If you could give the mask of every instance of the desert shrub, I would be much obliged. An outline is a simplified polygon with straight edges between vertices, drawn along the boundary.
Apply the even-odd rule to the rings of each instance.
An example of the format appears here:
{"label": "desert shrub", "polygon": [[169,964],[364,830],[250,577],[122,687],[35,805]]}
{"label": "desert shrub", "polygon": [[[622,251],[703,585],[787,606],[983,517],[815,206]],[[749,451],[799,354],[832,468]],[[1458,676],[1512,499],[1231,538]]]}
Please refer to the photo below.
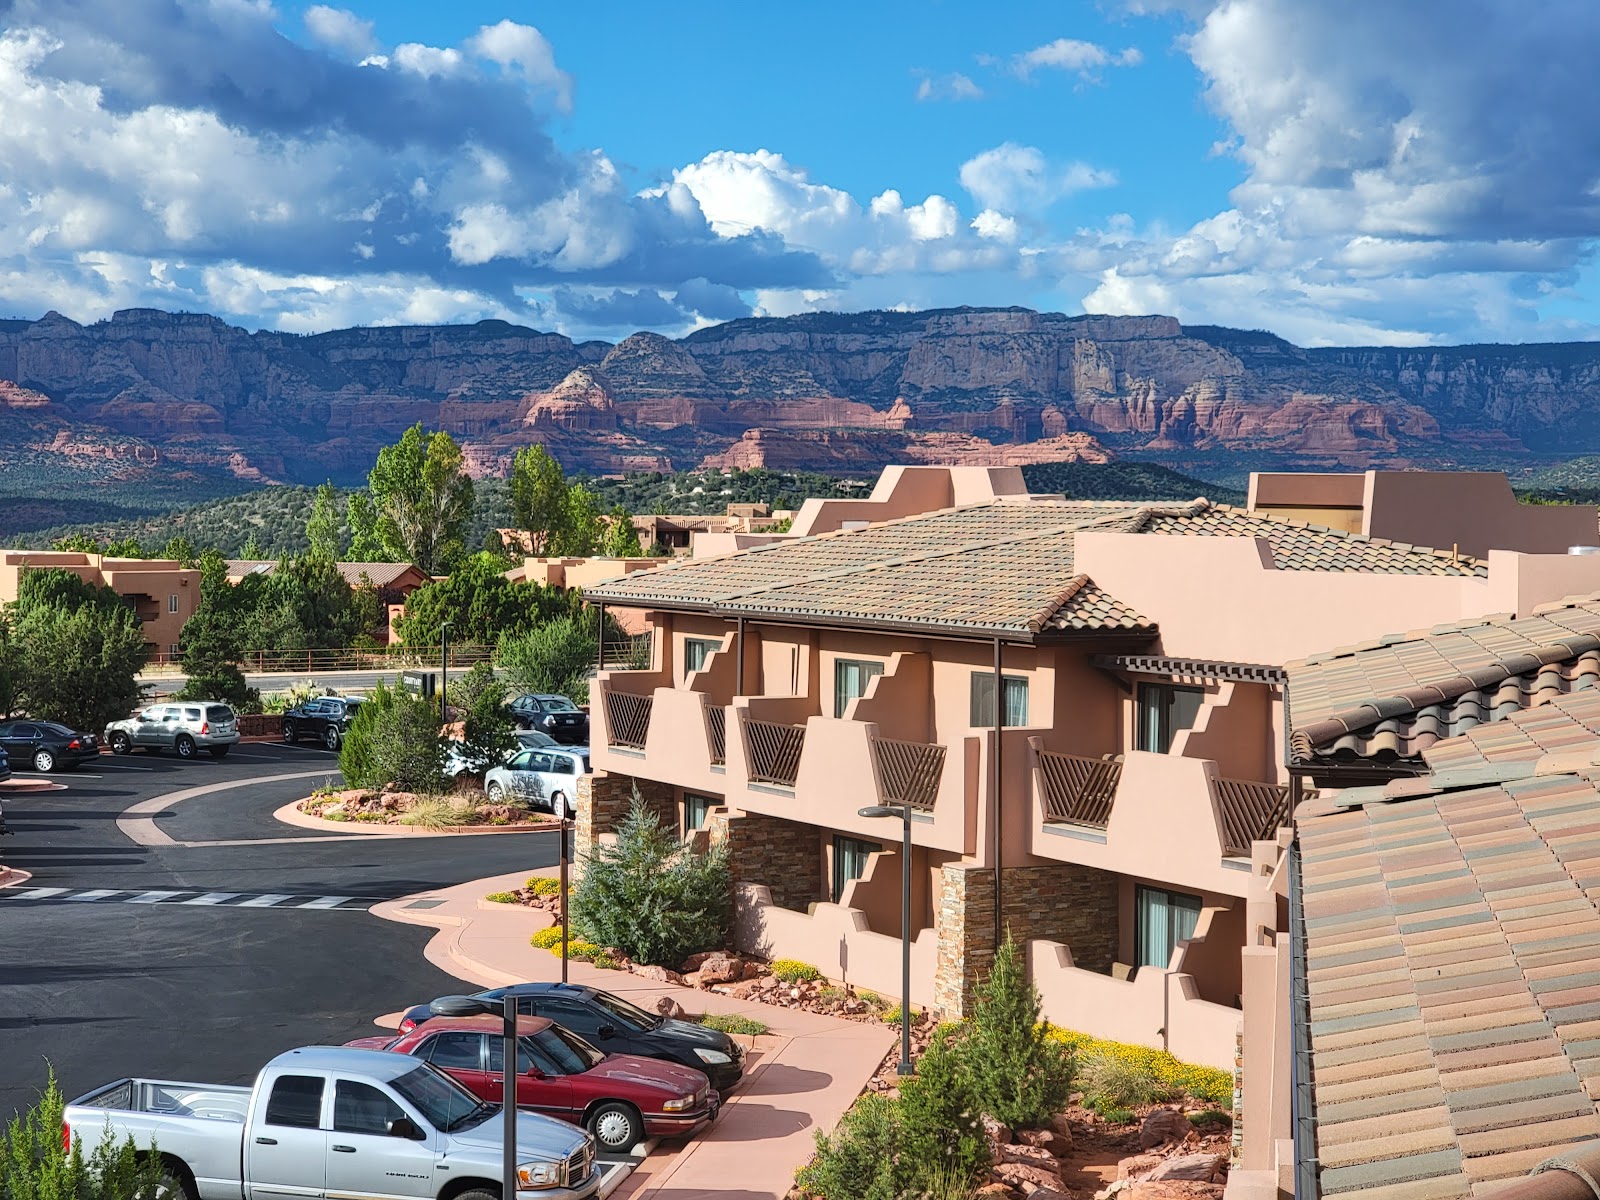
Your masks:
{"label": "desert shrub", "polygon": [[560,891],[560,880],[555,878],[540,876],[530,876],[526,881],[524,887],[538,896],[558,895]]}
{"label": "desert shrub", "polygon": [[916,1074],[900,1082],[901,1155],[911,1163],[919,1190],[927,1191],[937,1178],[948,1184],[952,1178],[972,1184],[989,1161],[988,1147],[982,1123],[982,1109],[973,1074],[960,1055],[950,1032],[937,1033],[916,1065]]}
{"label": "desert shrub", "polygon": [[1081,1060],[1096,1057],[1114,1057],[1146,1065],[1157,1082],[1174,1094],[1181,1094],[1225,1107],[1231,1107],[1233,1100],[1233,1076],[1220,1069],[1182,1062],[1168,1052],[1152,1048],[1095,1038],[1078,1032],[1051,1028],[1045,1036]]}
{"label": "desert shrub", "polygon": [[824,978],[816,967],[798,960],[788,959],[778,959],[771,964],[772,975],[782,983],[795,984],[814,982]]}
{"label": "desert shrub", "polygon": [[514,904],[520,902],[520,896],[514,892],[501,891],[488,894],[485,898],[489,902],[505,904]]}
{"label": "desert shrub", "polygon": [[1217,1110],[1203,1110],[1187,1114],[1189,1120],[1201,1133],[1207,1133],[1227,1130],[1233,1126],[1233,1119],[1230,1114]]}
{"label": "desert shrub", "polygon": [[[898,1026],[902,1019],[902,1006],[897,1003],[884,1009],[881,1014],[881,1019],[887,1024]],[[911,1018],[914,1024],[919,1020],[920,1011],[913,1005],[911,1011]]]}
{"label": "desert shrub", "polygon": [[1160,1083],[1147,1063],[1113,1055],[1094,1055],[1078,1060],[1079,1087],[1084,1093],[1086,1106],[1102,1114],[1113,1109],[1131,1109],[1170,1097],[1170,1090]]}
{"label": "desert shrub", "polygon": [[470,804],[464,805],[443,797],[429,797],[418,800],[403,812],[399,819],[402,824],[434,830],[475,823],[476,813]]}
{"label": "desert shrub", "polygon": [[795,1180],[804,1195],[822,1200],[898,1200],[910,1193],[907,1165],[900,1162],[898,1153],[902,1143],[901,1114],[898,1102],[870,1092],[864,1095],[841,1117],[832,1135],[816,1133],[816,1151],[812,1161],[798,1171]]}
{"label": "desert shrub", "polygon": [[1105,1108],[1096,1110],[1104,1120],[1110,1124],[1132,1124],[1136,1118],[1135,1114],[1131,1109],[1112,1107]]}
{"label": "desert shrub", "polygon": [[436,710],[430,700],[387,686],[380,681],[358,710],[340,748],[340,768],[350,786],[377,789],[393,783],[405,791],[434,792],[443,787],[443,747]]}
{"label": "desert shrub", "polygon": [[708,1013],[701,1016],[697,1021],[704,1026],[732,1035],[747,1035],[752,1036],[764,1034],[768,1031],[768,1026],[760,1020],[741,1014],[724,1014]]}
{"label": "desert shrub", "polygon": [[590,959],[591,965],[598,969],[613,970],[618,968],[617,960],[607,952],[601,951]]}
{"label": "desert shrub", "polygon": [[833,985],[825,985],[818,990],[818,999],[825,1003],[831,1003],[842,1002],[848,998],[848,993],[845,988]]}
{"label": "desert shrub", "polygon": [[883,998],[873,991],[863,989],[856,992],[856,998],[873,1010],[882,1010],[887,1007],[887,1003]]}
{"label": "desert shrub", "polygon": [[597,626],[592,622],[570,616],[561,616],[543,622],[527,632],[502,636],[499,643],[498,661],[510,684],[520,691],[566,695],[578,703],[586,702],[588,692],[588,675],[596,660],[598,649]]}
{"label": "desert shrub", "polygon": [[703,854],[690,849],[649,810],[636,793],[631,811],[618,828],[615,843],[598,846],[585,860],[581,880],[571,895],[570,910],[573,925],[596,943],[620,949],[636,962],[676,966],[692,953],[720,948],[726,943],[731,915],[731,879],[723,847],[715,846]]}
{"label": "desert shrub", "polygon": [[991,972],[976,988],[974,1011],[959,1051],[972,1077],[974,1090],[983,1111],[1012,1128],[1040,1127],[1062,1109],[1073,1086],[1073,1060],[1071,1054],[1049,1037],[1049,1025],[1040,1021],[1040,997],[1027,976],[1021,947],[1009,935],[998,951]]}
{"label": "desert shrub", "polygon": [[541,949],[550,949],[556,946],[562,939],[562,928],[558,925],[553,925],[536,931],[530,938],[530,943],[533,947]]}
{"label": "desert shrub", "polygon": [[452,707],[462,715],[462,735],[460,753],[468,771],[480,775],[504,761],[518,745],[514,735],[515,724],[506,706],[507,686],[495,677],[493,668],[486,662],[480,662],[449,688],[448,697]]}
{"label": "desert shrub", "polygon": [[141,1155],[130,1138],[119,1142],[112,1136],[108,1119],[105,1134],[86,1158],[81,1137],[74,1137],[69,1151],[63,1134],[65,1102],[52,1069],[40,1100],[27,1111],[14,1116],[0,1138],[0,1195],[9,1200],[156,1200],[162,1176],[159,1157]]}

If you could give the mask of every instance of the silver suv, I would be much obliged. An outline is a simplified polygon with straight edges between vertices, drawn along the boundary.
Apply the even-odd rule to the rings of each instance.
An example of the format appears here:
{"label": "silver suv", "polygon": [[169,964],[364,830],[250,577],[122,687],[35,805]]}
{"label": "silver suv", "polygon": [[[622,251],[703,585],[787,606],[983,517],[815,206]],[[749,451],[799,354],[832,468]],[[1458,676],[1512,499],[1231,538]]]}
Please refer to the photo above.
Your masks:
{"label": "silver suv", "polygon": [[151,705],[129,718],[109,724],[106,729],[106,739],[115,754],[128,754],[138,747],[154,754],[171,748],[182,759],[194,758],[202,749],[221,760],[240,739],[235,712],[229,705],[218,702],[184,702]]}

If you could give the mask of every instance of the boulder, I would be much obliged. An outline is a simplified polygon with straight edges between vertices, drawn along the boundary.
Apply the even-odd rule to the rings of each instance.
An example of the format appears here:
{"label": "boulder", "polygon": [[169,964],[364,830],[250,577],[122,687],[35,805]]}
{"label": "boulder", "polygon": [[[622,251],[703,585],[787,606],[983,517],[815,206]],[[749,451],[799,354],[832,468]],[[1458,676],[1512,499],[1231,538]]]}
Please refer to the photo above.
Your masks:
{"label": "boulder", "polygon": [[686,974],[698,970],[705,961],[711,957],[713,952],[703,952],[689,955],[682,965],[682,972]]}
{"label": "boulder", "polygon": [[1158,1154],[1141,1154],[1123,1158],[1118,1164],[1116,1178],[1120,1180],[1138,1179],[1161,1164],[1163,1160]]}
{"label": "boulder", "polygon": [[709,988],[709,984],[705,982],[704,978],[698,970],[686,972],[682,977],[684,986],[702,989]]}
{"label": "boulder", "polygon": [[994,1118],[986,1116],[981,1119],[985,1134],[992,1145],[999,1146],[1009,1144],[1013,1139],[1012,1131],[1006,1126]]}
{"label": "boulder", "polygon": [[1059,1183],[1059,1161],[1047,1150],[1041,1147],[1022,1144],[1000,1144],[995,1149],[995,1158],[1002,1164],[1023,1164],[1055,1176]]}
{"label": "boulder", "polygon": [[1183,1142],[1192,1130],[1192,1126],[1183,1113],[1178,1109],[1162,1107],[1152,1110],[1144,1119],[1139,1132],[1140,1149],[1145,1150],[1170,1142]]}
{"label": "boulder", "polygon": [[1188,1181],[1206,1183],[1222,1183],[1226,1180],[1227,1170],[1225,1155],[1200,1153],[1174,1156],[1166,1159],[1143,1176],[1143,1181]]}
{"label": "boulder", "polygon": [[1025,1192],[1048,1188],[1059,1190],[1061,1183],[1060,1175],[1053,1171],[1047,1171],[1035,1166],[1016,1162],[1003,1162],[991,1168],[993,1178],[1014,1188]]}
{"label": "boulder", "polygon": [[1073,1140],[1072,1121],[1064,1114],[1055,1114],[1049,1119],[1048,1127],[1051,1132],[1063,1139],[1070,1145]]}
{"label": "boulder", "polygon": [[657,1002],[655,1008],[658,1014],[669,1020],[680,1020],[685,1019],[686,1014],[679,1004],[670,997],[662,997]]}
{"label": "boulder", "polygon": [[1044,1149],[1057,1159],[1064,1159],[1072,1154],[1073,1144],[1069,1138],[1063,1138],[1049,1130],[1031,1130],[1020,1133],[1018,1138],[1028,1145]]}
{"label": "boulder", "polygon": [[643,978],[657,981],[682,985],[684,980],[682,975],[667,968],[657,965],[640,965],[633,968],[633,973]]}
{"label": "boulder", "polygon": [[1120,1200],[1221,1200],[1225,1190],[1221,1184],[1179,1180],[1160,1180],[1156,1181],[1137,1181],[1112,1186],[1124,1189],[1116,1193]]}
{"label": "boulder", "polygon": [[974,1194],[977,1197],[998,1200],[1011,1194],[1011,1188],[1003,1182],[990,1182],[978,1188]]}
{"label": "boulder", "polygon": [[743,975],[743,962],[735,956],[724,953],[716,953],[705,958],[696,973],[705,984],[728,983],[740,980]]}

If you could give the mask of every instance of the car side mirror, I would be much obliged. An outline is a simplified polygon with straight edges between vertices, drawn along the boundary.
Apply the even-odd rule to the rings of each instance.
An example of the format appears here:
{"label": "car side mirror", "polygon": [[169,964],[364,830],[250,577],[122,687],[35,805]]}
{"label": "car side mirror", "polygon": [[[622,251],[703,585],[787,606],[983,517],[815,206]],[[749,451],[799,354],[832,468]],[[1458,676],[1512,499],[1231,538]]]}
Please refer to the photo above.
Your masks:
{"label": "car side mirror", "polygon": [[423,1140],[425,1136],[422,1131],[412,1119],[405,1115],[390,1121],[387,1126],[387,1131],[390,1136],[410,1140]]}
{"label": "car side mirror", "polygon": [[531,1078],[544,1078],[543,1072],[535,1065],[530,1064],[524,1074]]}
{"label": "car side mirror", "polygon": [[609,1024],[605,1024],[598,1027],[597,1032],[598,1036],[605,1040],[616,1036],[617,1031],[614,1025]]}

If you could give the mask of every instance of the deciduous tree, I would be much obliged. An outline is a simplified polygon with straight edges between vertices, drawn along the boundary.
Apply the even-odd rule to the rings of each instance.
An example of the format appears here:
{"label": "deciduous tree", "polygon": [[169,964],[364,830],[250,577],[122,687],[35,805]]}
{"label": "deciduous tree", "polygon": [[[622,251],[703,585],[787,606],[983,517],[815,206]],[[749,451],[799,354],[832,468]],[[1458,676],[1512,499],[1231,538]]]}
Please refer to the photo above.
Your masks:
{"label": "deciduous tree", "polygon": [[537,443],[516,452],[510,477],[511,512],[518,528],[528,533],[532,552],[535,556],[555,554],[563,538],[568,518],[567,485],[561,466],[542,445]]}
{"label": "deciduous tree", "polygon": [[368,481],[377,520],[376,532],[386,550],[399,556],[391,561],[411,561],[429,575],[445,573],[463,553],[462,535],[472,511],[473,485],[464,468],[464,456],[455,441],[443,431],[425,434],[420,423],[408,429],[399,442],[380,451]]}
{"label": "deciduous tree", "polygon": [[336,488],[329,481],[318,487],[312,510],[306,524],[310,555],[333,561],[338,560],[343,548],[343,532],[338,507]]}

